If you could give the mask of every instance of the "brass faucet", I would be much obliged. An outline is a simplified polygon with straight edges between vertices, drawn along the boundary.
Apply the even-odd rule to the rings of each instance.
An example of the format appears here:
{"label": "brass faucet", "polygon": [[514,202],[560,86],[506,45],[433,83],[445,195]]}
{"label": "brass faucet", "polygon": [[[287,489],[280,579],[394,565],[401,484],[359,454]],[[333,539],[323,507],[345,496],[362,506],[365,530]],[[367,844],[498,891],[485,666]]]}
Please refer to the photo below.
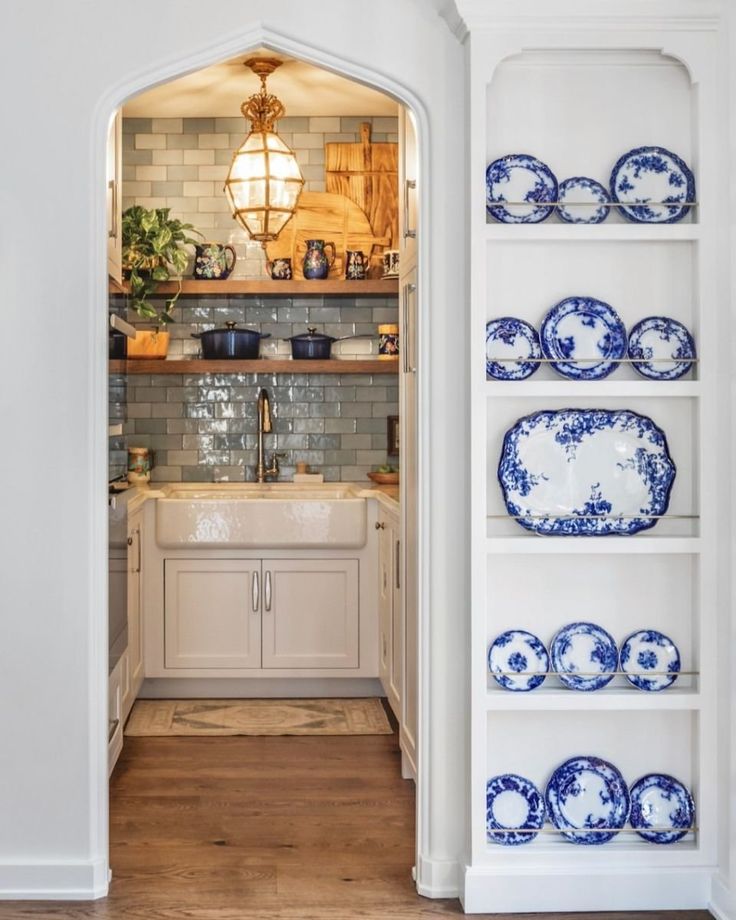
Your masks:
{"label": "brass faucet", "polygon": [[272,453],[269,467],[267,469],[264,460],[263,434],[272,432],[272,416],[269,396],[266,388],[261,388],[258,395],[257,406],[258,450],[256,471],[256,481],[263,484],[268,477],[278,478],[280,470],[279,463],[279,458],[284,458],[285,454],[276,452]]}

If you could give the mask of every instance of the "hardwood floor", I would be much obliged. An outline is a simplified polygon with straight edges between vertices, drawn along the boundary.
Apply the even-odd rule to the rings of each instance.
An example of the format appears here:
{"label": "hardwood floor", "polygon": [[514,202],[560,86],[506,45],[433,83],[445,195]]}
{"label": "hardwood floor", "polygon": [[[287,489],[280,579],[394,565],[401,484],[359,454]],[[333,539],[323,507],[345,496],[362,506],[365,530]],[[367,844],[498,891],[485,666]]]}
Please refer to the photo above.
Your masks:
{"label": "hardwood floor", "polygon": [[[128,738],[111,782],[111,859],[114,876],[109,897],[105,901],[77,903],[0,902],[1,920],[312,920],[393,920],[461,916],[458,901],[433,901],[417,897],[410,876],[414,855],[414,786],[400,778],[400,757],[395,735],[356,737],[318,737]],[[706,911],[596,915],[596,920],[635,920],[706,920]],[[565,914],[566,920],[584,915]]]}

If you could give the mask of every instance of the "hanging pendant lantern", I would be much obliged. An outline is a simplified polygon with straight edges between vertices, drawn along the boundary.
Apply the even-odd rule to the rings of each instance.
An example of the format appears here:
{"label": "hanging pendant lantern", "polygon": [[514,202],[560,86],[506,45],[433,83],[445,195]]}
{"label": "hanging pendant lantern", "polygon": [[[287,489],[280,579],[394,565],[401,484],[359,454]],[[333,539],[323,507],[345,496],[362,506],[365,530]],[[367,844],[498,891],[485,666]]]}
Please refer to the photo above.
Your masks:
{"label": "hanging pendant lantern", "polygon": [[242,115],[251,122],[251,130],[234,155],[224,187],[234,217],[254,240],[265,242],[276,239],[295,212],[304,181],[296,156],[275,131],[275,122],[285,114],[285,108],[277,97],[267,92],[266,79],[282,62],[273,58],[253,58],[244,63],[261,79],[261,89],[241,105]]}

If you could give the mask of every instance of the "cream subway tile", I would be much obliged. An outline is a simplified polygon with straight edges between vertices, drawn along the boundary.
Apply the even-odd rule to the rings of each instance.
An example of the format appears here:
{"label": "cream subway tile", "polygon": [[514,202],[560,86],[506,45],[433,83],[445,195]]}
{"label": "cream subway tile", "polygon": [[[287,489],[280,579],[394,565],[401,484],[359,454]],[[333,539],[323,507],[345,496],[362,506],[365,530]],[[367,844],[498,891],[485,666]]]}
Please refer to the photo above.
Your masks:
{"label": "cream subway tile", "polygon": [[181,182],[159,181],[152,182],[152,195],[155,197],[182,197],[183,193],[183,186]]}
{"label": "cream subway tile", "polygon": [[122,168],[122,178],[124,182],[136,181],[136,166],[132,165],[124,164]]}
{"label": "cream subway tile", "polygon": [[326,184],[324,181],[320,181],[310,180],[307,184],[306,190],[314,192],[326,192]]}
{"label": "cream subway tile", "polygon": [[311,134],[313,133],[293,133],[293,144],[295,148],[300,149],[320,148],[324,145],[325,135],[321,133]]}
{"label": "cream subway tile", "polygon": [[194,450],[169,450],[167,460],[169,465],[179,466],[177,465],[196,465],[198,461],[198,451]]}
{"label": "cream subway tile", "polygon": [[152,118],[152,133],[157,134],[181,134],[183,131],[183,122],[182,118]]}
{"label": "cream subway tile", "polygon": [[[198,179],[198,167],[194,165],[169,165],[167,173],[167,178],[171,181],[182,181],[186,180],[190,181]],[[181,153],[184,151],[166,151],[174,153]]]}
{"label": "cream subway tile", "polygon": [[226,149],[231,152],[239,149],[247,136],[248,131],[244,129],[243,132],[226,135],[222,135],[228,139],[227,145],[223,145],[222,149]]}
{"label": "cream subway tile", "polygon": [[223,164],[218,165],[202,165],[198,167],[198,176],[199,180],[214,180],[219,183],[224,183],[227,176],[228,170],[227,166]]}
{"label": "cream subway tile", "polygon": [[164,149],[166,146],[166,136],[158,134],[135,134],[135,149],[141,150],[144,149]]}
{"label": "cream subway tile", "polygon": [[372,120],[372,127],[374,132],[389,132],[396,133],[398,129],[398,117],[377,117]]}
{"label": "cream subway tile", "polygon": [[208,197],[214,195],[214,182],[192,181],[187,181],[183,183],[183,192],[184,196],[198,198]]}
{"label": "cream subway tile", "polygon": [[169,134],[160,136],[166,138],[166,147],[169,149],[180,149],[184,150],[197,148],[197,136],[192,134]]}
{"label": "cream subway tile", "polygon": [[247,130],[247,121],[241,116],[239,117],[219,117],[215,118],[214,129],[215,133],[230,133],[242,131],[244,134]]}
{"label": "cream subway tile", "polygon": [[200,197],[198,201],[198,208],[200,212],[229,212],[229,205],[223,193],[222,195],[209,197]]}
{"label": "cream subway tile", "polygon": [[215,150],[185,149],[183,152],[183,163],[186,165],[206,165],[215,163]]}
{"label": "cream subway tile", "polygon": [[[218,212],[213,214],[215,227],[225,229],[231,231],[236,230],[239,226],[228,209],[224,212]],[[243,262],[247,260],[242,259],[238,261]]]}
{"label": "cream subway tile", "polygon": [[340,132],[341,127],[340,117],[309,117],[309,133]]}
{"label": "cream subway tile", "polygon": [[184,150],[157,149],[152,152],[153,165],[170,166],[177,166],[183,163]]}
{"label": "cream subway tile", "polygon": [[122,126],[123,134],[148,134],[152,133],[152,118],[124,117]]}
{"label": "cream subway tile", "polygon": [[324,181],[324,167],[320,165],[308,165],[306,164],[302,166],[302,174],[306,182],[315,181]]}
{"label": "cream subway tile", "polygon": [[[209,223],[208,220],[211,215],[186,210],[181,212],[178,216],[183,222],[193,224],[198,229],[205,227],[213,226],[215,222]],[[189,208],[196,203],[190,199],[186,199],[188,209]]]}
{"label": "cream subway tile", "polygon": [[198,143],[197,145],[199,149],[222,149],[230,146],[230,142],[229,135],[221,134],[213,134],[201,133],[198,137]]}
{"label": "cream subway tile", "polygon": [[302,116],[287,116],[282,118],[278,121],[277,126],[279,133],[282,131],[289,132],[293,132],[297,131],[302,132],[309,132],[309,118]]}
{"label": "cream subway tile", "polygon": [[187,133],[196,134],[200,134],[205,132],[212,133],[215,129],[215,119],[211,117],[188,117],[184,119],[183,128]]}
{"label": "cream subway tile", "polygon": [[135,196],[135,204],[150,210],[160,208],[166,207],[166,199],[162,197]]}
{"label": "cream subway tile", "polygon": [[153,154],[160,151],[149,150],[129,150],[124,152],[123,157],[123,161],[125,165],[133,166],[138,165],[149,165],[153,163]]}
{"label": "cream subway tile", "polygon": [[398,143],[399,139],[399,138],[398,134],[394,133],[388,133],[387,136],[387,141],[393,143]]}
{"label": "cream subway tile", "polygon": [[214,162],[219,165],[224,166],[228,168],[232,161],[233,157],[233,150],[229,148],[227,149],[220,149],[213,151],[214,155]]}
{"label": "cream subway tile", "polygon": [[307,165],[309,160],[309,150],[305,149],[297,149],[296,148],[294,152],[297,160],[297,163],[301,166]]}
{"label": "cream subway tile", "polygon": [[356,141],[356,136],[351,133],[344,133],[329,133],[324,135],[324,143],[340,142],[341,143],[350,143]]}
{"label": "cream subway tile", "polygon": [[308,160],[309,164],[325,164],[325,152],[324,147],[320,148],[310,149],[308,152]]}
{"label": "cream subway tile", "polygon": [[151,182],[136,181],[134,182],[125,182],[123,185],[123,193],[124,197],[151,196]]}
{"label": "cream subway tile", "polygon": [[176,212],[177,216],[186,210],[190,206],[191,200],[187,198],[178,196],[170,197],[166,196],[166,207],[171,208],[172,212]]}
{"label": "cream subway tile", "polygon": [[157,467],[155,465],[151,471],[151,481],[156,482],[177,482],[182,481],[182,471],[181,467],[168,465]]}

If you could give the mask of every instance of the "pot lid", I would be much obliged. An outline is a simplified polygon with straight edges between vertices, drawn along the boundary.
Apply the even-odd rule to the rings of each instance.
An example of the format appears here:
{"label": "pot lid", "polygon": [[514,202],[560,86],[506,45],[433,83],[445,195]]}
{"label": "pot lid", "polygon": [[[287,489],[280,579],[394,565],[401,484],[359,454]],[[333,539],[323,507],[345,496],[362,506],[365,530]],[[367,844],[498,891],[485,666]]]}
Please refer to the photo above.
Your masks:
{"label": "pot lid", "polygon": [[287,339],[289,341],[320,342],[332,342],[337,340],[333,337],[322,333],[318,333],[315,327],[308,327],[307,332],[292,336]]}
{"label": "pot lid", "polygon": [[[219,328],[206,331],[209,333],[218,333],[237,332],[255,335],[262,335],[259,331],[245,328],[236,329],[237,323],[233,321],[227,321],[224,328]],[[208,333],[202,333],[203,335]]]}

